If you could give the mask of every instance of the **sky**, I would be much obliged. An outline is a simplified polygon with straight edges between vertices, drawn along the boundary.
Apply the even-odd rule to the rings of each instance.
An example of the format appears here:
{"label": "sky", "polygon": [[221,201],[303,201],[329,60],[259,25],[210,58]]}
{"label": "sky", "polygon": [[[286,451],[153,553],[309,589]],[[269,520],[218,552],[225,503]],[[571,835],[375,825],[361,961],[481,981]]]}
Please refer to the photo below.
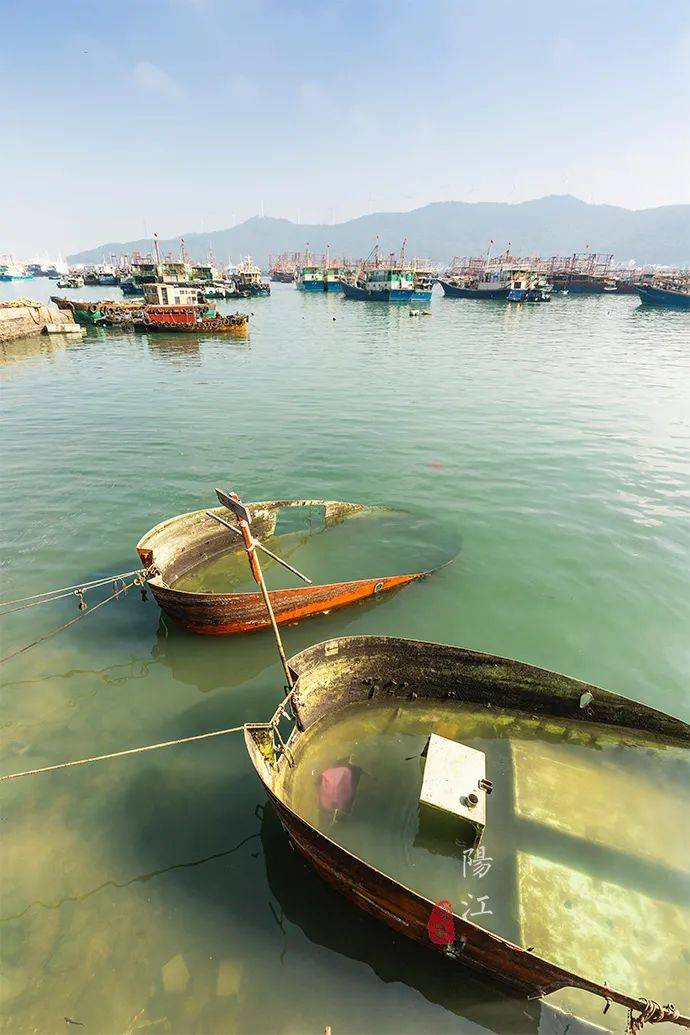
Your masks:
{"label": "sky", "polygon": [[337,223],[371,211],[408,210],[438,200],[517,202],[550,194],[573,194],[587,201],[642,208],[690,201],[690,0],[577,0],[549,5],[540,0],[205,0],[0,0],[0,252],[23,258],[65,254],[107,242],[224,229],[259,213],[303,222]]}

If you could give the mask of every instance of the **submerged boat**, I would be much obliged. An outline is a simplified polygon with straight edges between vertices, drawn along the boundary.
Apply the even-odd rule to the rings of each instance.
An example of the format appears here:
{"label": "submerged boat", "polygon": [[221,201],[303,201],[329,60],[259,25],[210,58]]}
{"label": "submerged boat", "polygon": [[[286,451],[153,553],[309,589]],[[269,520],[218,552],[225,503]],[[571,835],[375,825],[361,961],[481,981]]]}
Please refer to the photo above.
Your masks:
{"label": "submerged boat", "polygon": [[690,1017],[668,1002],[687,991],[687,961],[682,958],[690,930],[686,816],[689,772],[690,726],[667,714],[578,680],[512,660],[455,647],[389,637],[356,636],[333,639],[308,648],[288,660],[294,687],[269,723],[245,725],[245,742],[251,761],[292,844],[322,877],[355,905],[407,937],[535,998],[570,989],[585,991],[656,1021],[668,1019],[690,1028]]}
{"label": "submerged boat", "polygon": [[[243,571],[246,564],[243,543],[202,509],[172,518],[154,527],[138,542],[136,549],[146,568],[154,566],[158,573],[149,582],[154,597],[165,614],[183,628],[199,634],[225,635],[252,631],[269,627],[270,621],[261,594],[257,592],[206,592],[177,588],[189,574],[207,562],[230,555],[239,555]],[[430,573],[426,571],[272,590],[269,594],[278,623],[293,622],[355,603],[406,585]],[[282,512],[294,508],[317,512],[326,529],[372,510],[362,505],[340,501],[318,500],[278,500],[249,504],[253,517],[252,531],[260,541],[274,535]],[[225,517],[228,510],[218,506],[209,512]]]}
{"label": "submerged boat", "polygon": [[669,306],[679,308],[690,308],[690,275],[677,274],[666,276],[657,276],[638,284],[636,288],[642,303],[653,305]]}

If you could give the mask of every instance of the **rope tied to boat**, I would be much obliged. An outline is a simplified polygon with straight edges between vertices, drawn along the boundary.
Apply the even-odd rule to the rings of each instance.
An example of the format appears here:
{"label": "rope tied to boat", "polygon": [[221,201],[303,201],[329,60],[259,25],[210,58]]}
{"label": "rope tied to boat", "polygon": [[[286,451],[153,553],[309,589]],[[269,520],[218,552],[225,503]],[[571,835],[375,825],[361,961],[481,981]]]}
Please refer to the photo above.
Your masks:
{"label": "rope tied to boat", "polygon": [[[111,601],[117,599],[135,585],[142,587],[142,598],[146,599],[143,592],[146,581],[159,572],[154,566],[136,571],[135,576],[129,584],[119,577],[113,581],[112,575],[96,584],[101,586],[111,579],[115,588],[113,593],[88,610],[83,595],[86,587],[75,587],[61,596],[76,595],[78,599],[79,613],[73,618],[58,627],[51,630],[42,636],[5,656],[0,659],[0,665],[23,653],[54,636],[73,625],[81,619],[93,613]],[[49,600],[60,599],[60,597],[50,597]],[[88,588],[95,588],[94,584]],[[2,614],[11,613],[7,611]]]}
{"label": "rope tied to boat", "polygon": [[[47,766],[0,776],[0,782],[7,782],[28,776],[41,774],[81,766],[92,763],[140,754],[155,750],[204,740],[238,732],[245,732],[245,723],[237,726],[208,732],[142,746],[55,764]],[[294,765],[294,758],[282,738],[277,728],[281,715],[284,710],[282,704],[268,725],[273,734],[277,734],[290,766]]]}
{"label": "rope tied to boat", "polygon": [[636,1017],[631,1007],[628,1014],[628,1022],[625,1035],[638,1035],[647,1024],[655,1024],[665,1022],[677,1022],[680,1015],[674,1004],[668,1003],[663,1006],[654,1000],[642,998],[644,1006]]}

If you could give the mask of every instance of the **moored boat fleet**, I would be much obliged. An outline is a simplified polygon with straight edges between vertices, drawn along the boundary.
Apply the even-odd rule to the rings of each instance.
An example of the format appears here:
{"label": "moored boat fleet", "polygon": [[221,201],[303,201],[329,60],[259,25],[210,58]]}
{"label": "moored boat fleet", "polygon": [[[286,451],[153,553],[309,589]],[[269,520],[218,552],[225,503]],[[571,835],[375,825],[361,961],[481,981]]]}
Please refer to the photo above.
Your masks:
{"label": "moored boat fleet", "polygon": [[[307,294],[338,294],[346,300],[409,304],[413,316],[421,312],[416,306],[430,303],[436,282],[446,298],[488,302],[537,303],[550,301],[553,295],[638,295],[644,305],[690,308],[690,272],[686,269],[615,267],[612,255],[587,251],[566,256],[516,256],[508,249],[502,254],[491,255],[491,245],[484,256],[455,257],[445,269],[427,259],[407,258],[405,240],[399,252],[383,254],[378,242],[364,260],[332,255],[329,246],[321,256],[310,251],[285,253],[270,258],[269,280],[293,285]],[[181,239],[179,256],[161,255],[155,234],[150,255],[111,256],[111,261],[87,267],[68,268],[63,262],[24,264],[7,255],[0,260],[0,281],[26,280],[41,276],[57,280],[57,286],[71,291],[90,286],[119,287],[125,297],[135,301],[132,307],[108,300],[61,300],[80,322],[107,326],[122,322],[142,327],[164,323],[168,329],[201,330],[222,329],[213,301],[270,295],[270,283],[249,256],[235,265],[219,266],[211,251],[205,261],[191,262]],[[236,313],[232,320],[223,318],[228,327],[247,329],[248,316]],[[162,306],[186,308],[185,314],[171,311],[163,321]]]}

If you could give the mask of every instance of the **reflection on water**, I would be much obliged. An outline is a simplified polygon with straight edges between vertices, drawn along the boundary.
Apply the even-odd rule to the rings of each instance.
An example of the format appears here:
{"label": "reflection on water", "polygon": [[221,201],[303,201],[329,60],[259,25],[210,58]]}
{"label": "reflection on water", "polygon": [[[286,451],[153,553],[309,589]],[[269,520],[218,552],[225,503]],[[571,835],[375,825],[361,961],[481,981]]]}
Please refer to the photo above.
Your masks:
{"label": "reflection on water", "polygon": [[[404,592],[283,629],[289,655],[320,639],[346,634],[394,634],[473,646],[578,675],[687,718],[689,608],[687,519],[690,361],[686,314],[641,313],[635,299],[567,298],[521,312],[434,297],[431,317],[411,318],[405,308],[359,304],[275,285],[271,298],[227,302],[227,311],[254,311],[248,340],[202,338],[197,351],[171,358],[146,334],[90,329],[80,343],[46,344],[22,362],[0,365],[3,430],[0,543],[4,600],[138,566],[135,545],[143,533],[168,516],[214,504],[213,485],[230,484],[246,499],[329,498],[378,503],[425,516],[424,537],[403,525],[384,547],[391,571],[401,571],[420,554],[420,541],[463,549],[453,563]],[[0,946],[7,979],[0,986],[3,1023],[9,1033],[66,1031],[65,1015],[88,1025],[84,1031],[255,1032],[259,1016],[266,1031],[354,1033],[536,1031],[535,1005],[516,1001],[370,921],[329,892],[255,811],[265,800],[239,738],[229,737],[1,786],[3,851]],[[155,604],[132,594],[3,666],[2,772],[10,772],[265,719],[274,712],[284,682],[269,632],[245,637],[197,637],[165,625]],[[4,618],[0,630],[3,656],[76,615],[74,599]],[[321,539],[318,535],[297,551],[306,575],[319,577]],[[39,300],[57,292],[54,283],[33,281],[18,288]],[[121,297],[117,288],[83,288],[76,297]],[[363,561],[377,557],[377,535],[360,543]],[[622,1031],[626,1023],[612,1010],[602,1021]]]}
{"label": "reflection on water", "polygon": [[21,364],[34,359],[50,360],[55,358],[61,348],[68,344],[66,336],[35,335],[10,342],[0,342],[0,367],[10,367],[15,364]]}
{"label": "reflection on water", "polygon": [[[683,749],[652,744],[611,730],[558,720],[544,721],[514,713],[493,714],[457,704],[421,702],[353,705],[316,724],[298,741],[285,789],[286,800],[299,815],[356,855],[433,901],[449,900],[459,914],[565,968],[636,995],[641,988],[654,989],[653,997],[674,1001],[690,975],[688,964],[680,955],[690,940],[690,865],[687,834],[683,822],[690,784],[690,767]],[[477,849],[460,819],[419,804],[430,733],[483,751],[494,790],[487,803],[487,826]]]}

